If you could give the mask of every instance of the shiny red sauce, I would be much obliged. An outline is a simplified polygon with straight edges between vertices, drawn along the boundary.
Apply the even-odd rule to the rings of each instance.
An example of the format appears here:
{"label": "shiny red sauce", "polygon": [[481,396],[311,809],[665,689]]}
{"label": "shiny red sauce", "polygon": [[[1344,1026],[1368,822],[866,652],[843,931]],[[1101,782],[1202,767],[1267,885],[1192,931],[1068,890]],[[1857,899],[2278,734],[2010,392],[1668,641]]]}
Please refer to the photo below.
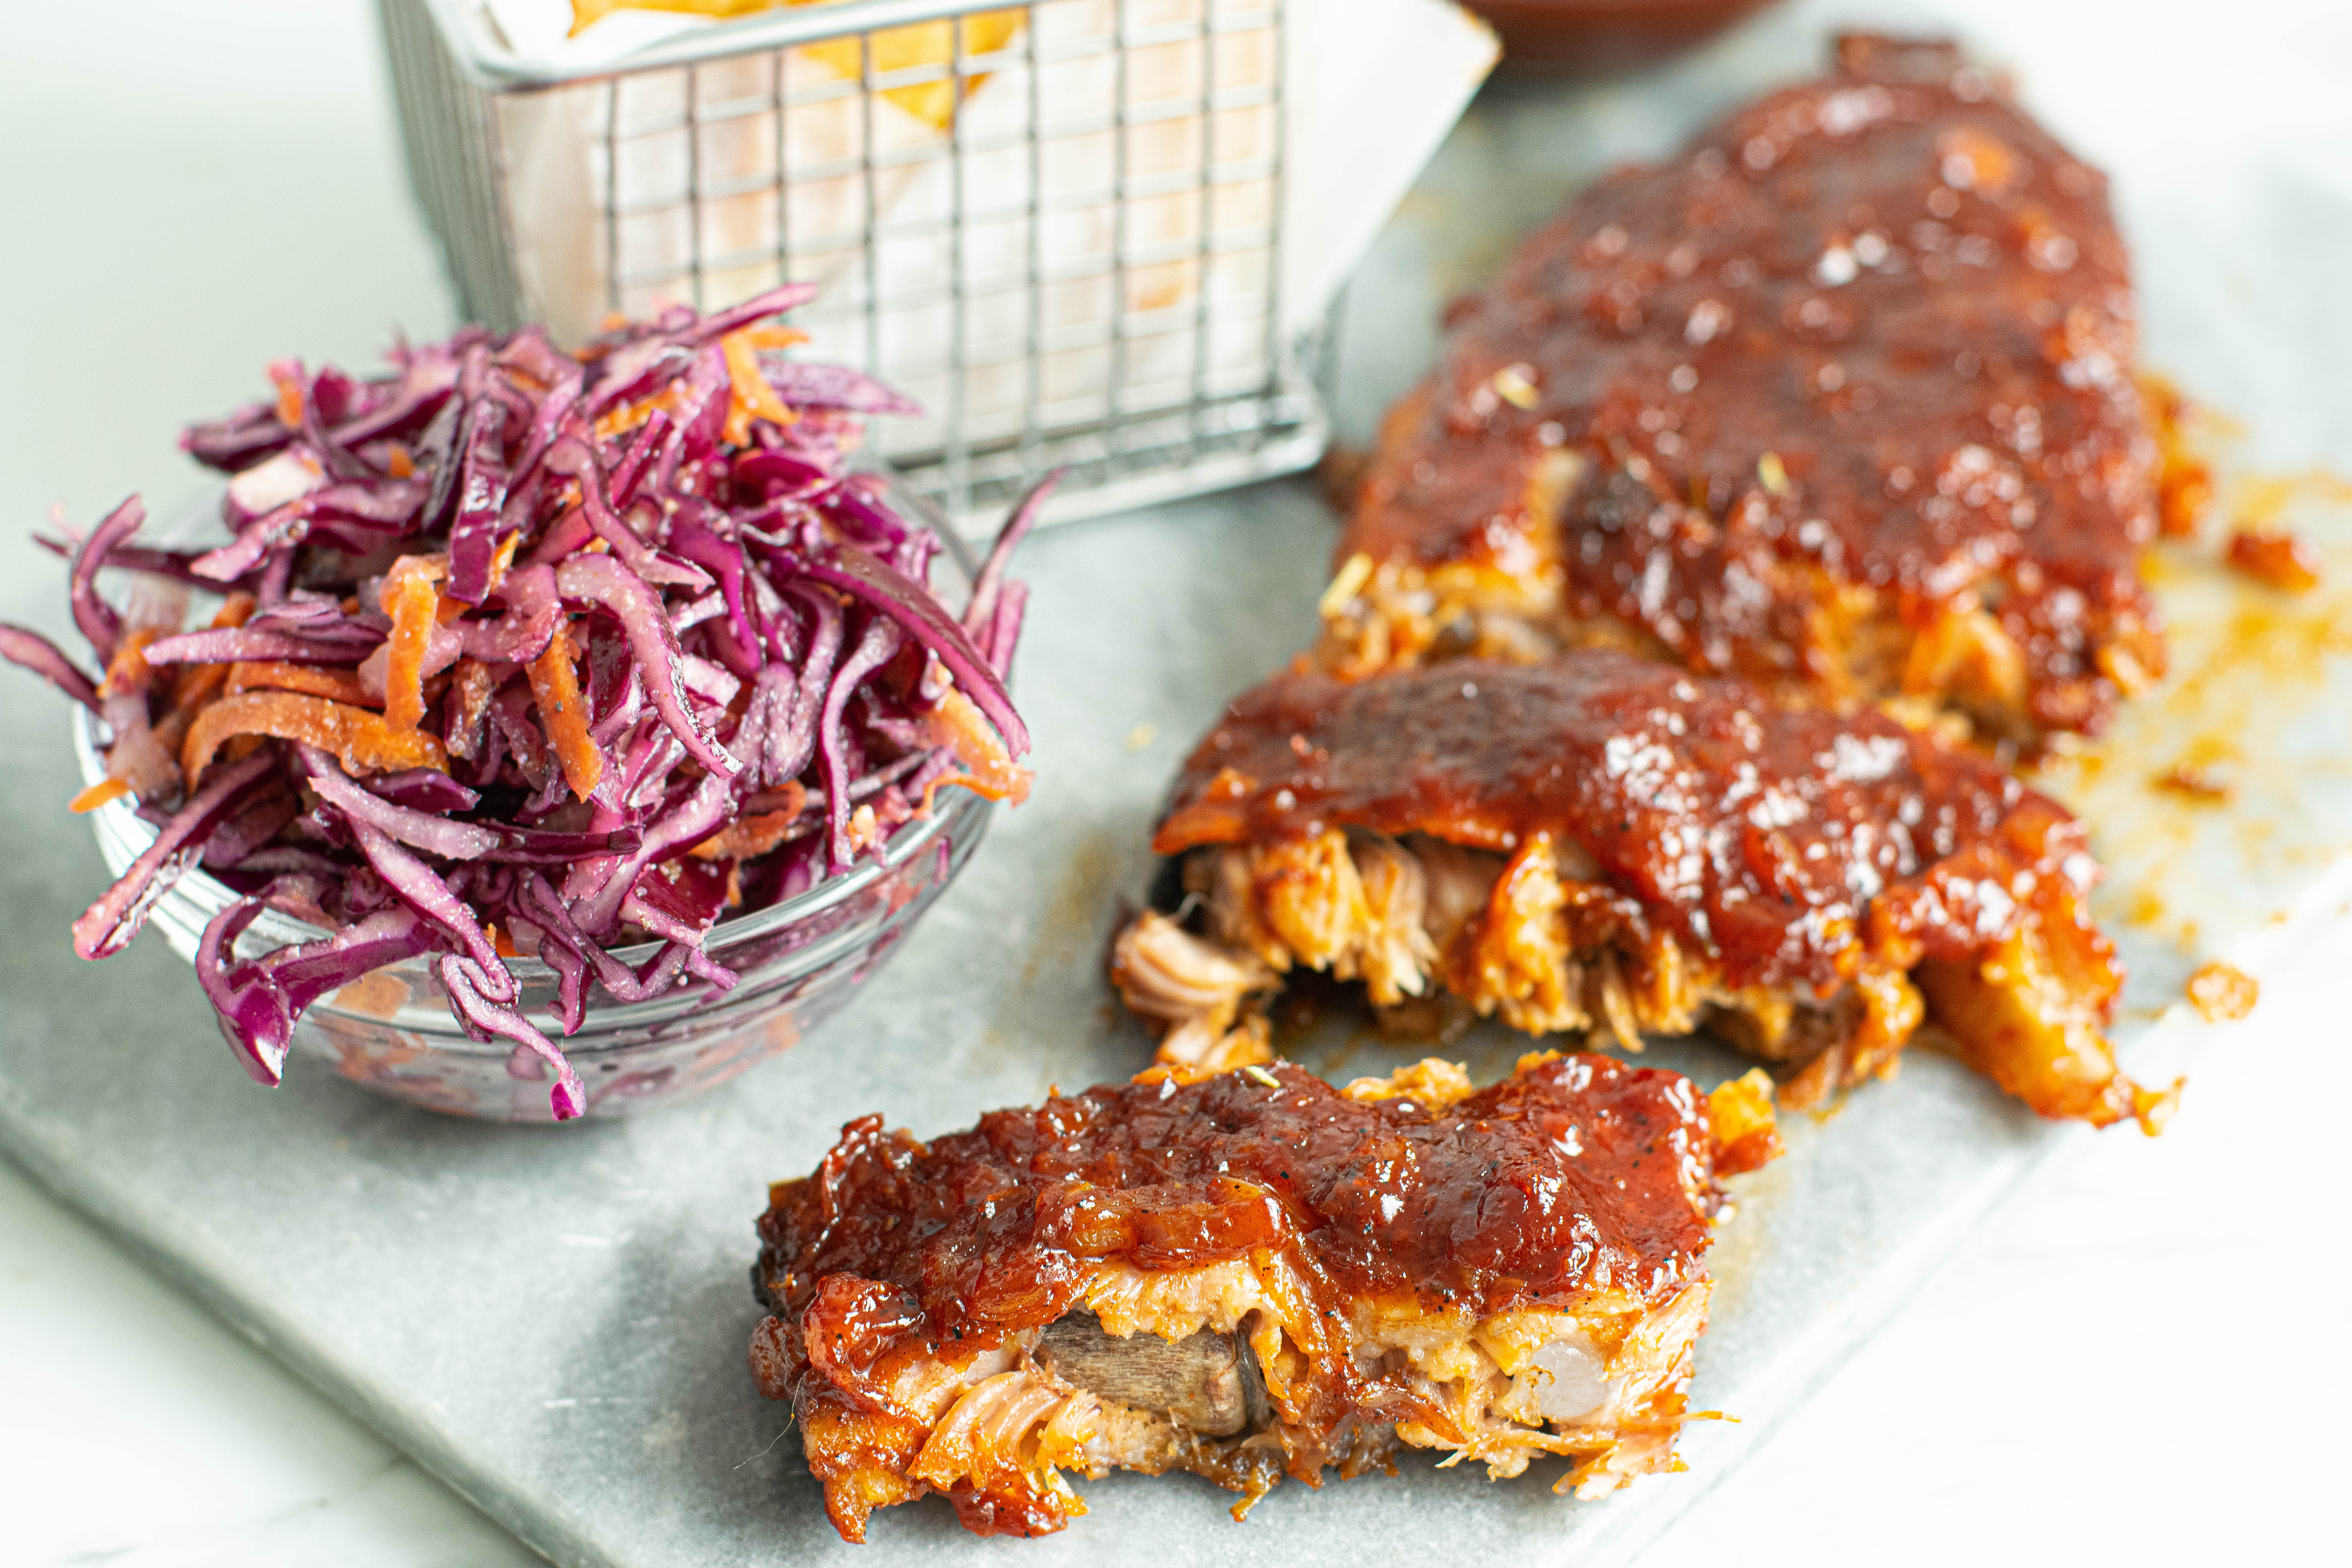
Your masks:
{"label": "shiny red sauce", "polygon": [[[2031,720],[2048,728],[2097,729],[2118,693],[2098,664],[2102,646],[2123,639],[2143,668],[2163,658],[2134,556],[2155,530],[2154,449],[2131,377],[2137,334],[2129,268],[2100,174],[2073,156],[1950,47],[1847,38],[1838,73],[1743,107],[1669,163],[1618,170],[1527,240],[1493,289],[1457,310],[1433,379],[1394,416],[1340,552],[1423,565],[1483,562],[1520,576],[1558,574],[1565,613],[1639,626],[1693,668],[1800,681],[1820,676],[1839,584],[1878,590],[1915,628],[1941,608],[1980,598],[2024,651]],[[1553,447],[1590,458],[1559,518],[1532,511],[1528,483]]]}
{"label": "shiny red sauce", "polygon": [[1654,1303],[1698,1277],[1715,1202],[1708,1128],[1696,1087],[1679,1074],[1576,1055],[1533,1067],[1435,1115],[1406,1099],[1359,1103],[1286,1062],[1192,1082],[1113,1085],[983,1117],[974,1130],[923,1143],[872,1117],[850,1124],[814,1176],[777,1185],[761,1223],[760,1297],[781,1316],[803,1323],[813,1359],[835,1386],[856,1384],[858,1370],[907,1342],[991,1344],[1062,1316],[1094,1265],[1117,1259],[1151,1272],[1196,1268],[1271,1248],[1288,1251],[1335,1313],[1355,1300],[1417,1300],[1427,1310],[1465,1309],[1478,1317],[1528,1304],[1559,1304],[1601,1284]]}
{"label": "shiny red sauce", "polygon": [[1860,938],[1916,941],[1935,956],[1961,957],[2006,934],[2038,881],[2093,876],[2081,824],[1979,754],[1933,742],[1872,710],[1849,716],[1779,708],[1739,679],[1700,677],[1611,650],[1583,650],[1536,667],[1467,659],[1346,682],[1316,673],[1286,673],[1240,697],[1190,757],[1153,843],[1159,854],[1351,826],[1395,835],[1415,832],[1507,853],[1540,830],[1586,849],[1612,885],[1692,949],[1716,958],[1729,984],[1837,985]]}

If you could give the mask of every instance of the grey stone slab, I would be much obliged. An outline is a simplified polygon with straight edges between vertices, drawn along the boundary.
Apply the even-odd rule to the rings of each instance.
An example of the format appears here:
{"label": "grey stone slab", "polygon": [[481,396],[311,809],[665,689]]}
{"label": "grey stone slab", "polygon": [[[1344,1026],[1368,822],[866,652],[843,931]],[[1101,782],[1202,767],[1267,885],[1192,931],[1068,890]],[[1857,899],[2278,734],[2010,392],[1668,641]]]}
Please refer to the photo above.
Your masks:
{"label": "grey stone slab", "polygon": [[[525,1129],[458,1121],[392,1104],[315,1072],[266,1092],[234,1069],[186,968],[151,934],[103,967],[73,959],[65,926],[104,879],[93,845],[54,808],[73,788],[57,703],[18,681],[1,689],[0,733],[22,765],[0,842],[0,1145],[559,1563],[751,1564],[839,1551],[780,1407],[756,1395],[742,1358],[756,1312],[745,1279],[767,1181],[809,1169],[844,1121],[874,1109],[924,1133],[966,1125],[977,1110],[1133,1072],[1150,1046],[1106,1001],[1098,960],[1119,906],[1146,881],[1148,824],[1174,762],[1227,695],[1278,663],[1303,637],[1331,526],[1306,487],[1287,485],[1043,536],[1024,563],[1036,593],[1019,691],[1039,739],[1037,794],[999,822],[974,863],[869,994],[794,1050],[707,1098],[615,1123]],[[1704,1352],[1698,1400],[1749,1419],[1693,1427],[1694,1462],[1721,1464],[2063,1134],[2054,1135],[1949,1065],[1928,1058],[1822,1123],[1800,1122],[1790,1158],[1748,1184],[1717,1256],[1725,1292]],[[1692,1478],[1663,1479],[1598,1507],[1408,1458],[1397,1479],[1277,1492],[1237,1528],[1204,1482],[1118,1478],[1086,1488],[1092,1516],[1030,1553],[1043,1562],[1179,1540],[1195,1561],[1339,1563],[1384,1540],[1580,1558],[1612,1533],[1644,1533],[1696,1493]],[[880,1515],[877,1545],[943,1562],[982,1561],[998,1549],[964,1536],[942,1504]],[[1396,1055],[1342,1035],[1317,1050],[1320,1066],[1376,1071]],[[1474,1068],[1498,1072],[1519,1044],[1498,1036],[1468,1042]],[[1713,1078],[1730,1058],[1692,1047],[1666,1056]]]}
{"label": "grey stone slab", "polygon": [[[1178,757],[1227,696],[1276,667],[1307,637],[1333,529],[1307,487],[1288,483],[1045,535],[1024,556],[1036,595],[1017,679],[1039,744],[1036,795],[998,822],[976,859],[868,995],[785,1056],[705,1099],[624,1121],[546,1129],[463,1123],[388,1103],[316,1072],[265,1092],[235,1069],[185,967],[152,935],[101,967],[73,959],[66,927],[105,879],[94,844],[60,809],[76,784],[60,701],[20,679],[0,686],[0,1148],[551,1557],[566,1564],[723,1566],[850,1555],[827,1528],[783,1413],[751,1388],[742,1352],[757,1313],[745,1279],[766,1182],[807,1170],[845,1119],[875,1110],[923,1133],[966,1126],[979,1110],[1133,1072],[1149,1047],[1107,1000],[1098,963],[1118,909],[1144,885],[1148,824]],[[866,1559],[946,1563],[1175,1556],[1200,1563],[1357,1563],[1441,1550],[1456,1560],[1601,1563],[1631,1555],[1730,1467],[2011,1190],[2088,1134],[2041,1125],[1946,1060],[1916,1052],[1899,1077],[1792,1126],[1789,1157],[1748,1179],[1714,1258],[1722,1286],[1700,1359],[1696,1402],[1741,1419],[1693,1424],[1684,1446],[1693,1468],[1591,1505],[1408,1457],[1396,1477],[1276,1492],[1237,1527],[1205,1482],[1121,1477],[1083,1487],[1093,1512],[1061,1537],[1016,1548],[971,1540],[936,1501],[878,1515]],[[2273,666],[2232,653],[2249,591],[2189,563],[2163,591],[2192,675],[2134,711],[2095,771],[2057,781],[2090,815],[2115,876],[2104,905],[2137,970],[2122,1035],[2132,1068],[2154,1079],[2194,1053],[2197,1032],[2172,1004],[2188,964],[2218,954],[2260,969],[2305,911],[2342,896],[2352,815],[2352,675],[2339,640]],[[1480,277],[1513,233],[1600,160],[1663,150],[1696,118],[1816,58],[1826,5],[1798,5],[1671,70],[1601,89],[1515,89],[1483,100],[1378,249],[1354,295],[1342,412],[1359,426],[1427,361],[1433,302]],[[2352,202],[2326,173],[2282,166],[2200,205],[2160,192],[2125,202],[2144,268],[2150,357],[2249,422],[2263,462],[2352,466],[2352,402],[2338,384],[2352,331],[2335,292],[2352,252]],[[2233,736],[2245,780],[2237,805],[2196,818],[2139,787],[2199,733]],[[1397,1059],[1338,1026],[1307,1054],[1328,1071],[1379,1070]],[[0,584],[0,605],[60,624],[26,549],[26,579]],[[1519,1042],[1480,1034],[1457,1053],[1487,1076],[1505,1068]],[[1735,1063],[1696,1045],[1653,1054],[1713,1079]],[[2312,518],[2341,581],[2352,569],[2342,518]]]}

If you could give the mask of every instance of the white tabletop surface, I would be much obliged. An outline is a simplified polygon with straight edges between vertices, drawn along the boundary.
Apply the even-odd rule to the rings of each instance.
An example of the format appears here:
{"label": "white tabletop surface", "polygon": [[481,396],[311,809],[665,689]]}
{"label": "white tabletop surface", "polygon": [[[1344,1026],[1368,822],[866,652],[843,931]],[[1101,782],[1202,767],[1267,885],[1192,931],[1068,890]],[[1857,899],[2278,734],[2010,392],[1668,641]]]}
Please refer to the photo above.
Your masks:
{"label": "white tabletop surface", "polygon": [[[1648,1560],[1667,1568],[1743,1561],[2046,1562],[2088,1553],[2127,1562],[2345,1560],[2336,1502],[2351,1449],[2352,1345],[2341,1331],[2352,1271],[2335,1193],[2351,1030],[2339,974],[2352,958],[2352,920],[2336,920],[2204,1056],[2179,1121],[2159,1142],[2111,1131],[1975,1240]],[[446,328],[452,309],[400,169],[372,6],[356,0],[139,1],[0,7],[0,293],[18,318],[0,351],[0,525],[13,541],[57,503],[85,521],[134,488],[168,502],[191,483],[173,441],[182,422],[251,396],[261,361],[284,352],[366,364],[395,325],[421,337]],[[537,1560],[456,1496],[197,1307],[148,1276],[91,1226],[0,1164],[0,1562],[30,1564],[500,1564]],[[2195,160],[2203,116],[2325,141],[2352,138],[2341,79],[2352,61],[2352,18],[2329,0],[2210,5],[2004,0],[1971,7],[2080,40],[2082,108],[2130,116]],[[55,580],[8,547],[0,616],[60,628]],[[41,812],[52,803],[10,798],[0,758],[0,804]]]}

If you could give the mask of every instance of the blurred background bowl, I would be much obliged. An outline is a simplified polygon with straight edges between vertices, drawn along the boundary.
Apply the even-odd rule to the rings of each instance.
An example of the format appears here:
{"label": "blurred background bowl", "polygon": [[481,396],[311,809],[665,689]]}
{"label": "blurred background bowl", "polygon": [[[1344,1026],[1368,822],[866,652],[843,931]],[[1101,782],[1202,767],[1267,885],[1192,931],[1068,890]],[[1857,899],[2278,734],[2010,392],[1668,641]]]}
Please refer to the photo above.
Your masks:
{"label": "blurred background bowl", "polygon": [[1504,68],[1594,77],[1646,64],[1696,44],[1763,7],[1769,0],[1464,0],[1469,8],[1486,17],[1504,41]]}

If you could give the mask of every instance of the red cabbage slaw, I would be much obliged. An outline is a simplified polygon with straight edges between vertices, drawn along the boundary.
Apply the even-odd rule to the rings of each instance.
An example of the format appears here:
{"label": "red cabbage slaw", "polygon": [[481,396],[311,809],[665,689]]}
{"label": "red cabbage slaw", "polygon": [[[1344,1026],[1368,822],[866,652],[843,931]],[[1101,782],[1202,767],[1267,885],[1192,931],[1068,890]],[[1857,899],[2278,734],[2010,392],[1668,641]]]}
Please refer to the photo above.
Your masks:
{"label": "red cabbage slaw", "polygon": [[[535,328],[394,349],[394,374],[372,381],[278,361],[276,397],[185,433],[184,449],[230,478],[223,508],[232,542],[203,552],[139,546],[136,496],[78,540],[41,541],[68,558],[72,617],[102,670],[95,680],[38,633],[0,624],[0,656],[40,674],[92,711],[107,733],[107,780],[76,799],[77,811],[130,795],[157,837],[74,925],[76,952],[93,960],[121,950],[170,886],[197,866],[241,896],[205,930],[195,967],[226,1037],[255,1079],[279,1082],[295,1021],[311,1003],[383,965],[430,957],[462,1028],[546,1059],[557,1120],[581,1115],[587,1097],[563,1051],[521,1012],[509,956],[538,957],[559,976],[555,1025],[568,1037],[583,1025],[591,988],[628,1003],[695,981],[723,993],[739,978],[703,951],[723,913],[780,902],[877,853],[950,785],[1018,803],[1026,794],[1028,735],[1004,689],[1027,598],[1004,568],[1054,482],[1032,489],[1000,533],[959,616],[929,586],[940,538],[888,506],[877,481],[847,467],[866,416],[916,410],[861,373],[784,358],[800,334],[767,323],[814,293],[792,285],[707,317],[680,306],[566,353]],[[324,928],[324,938],[240,958],[236,940],[268,908]],[[183,630],[190,587],[224,596],[210,626]],[[98,591],[106,568],[137,574],[119,606]],[[652,940],[658,951],[634,971],[610,950]]]}

